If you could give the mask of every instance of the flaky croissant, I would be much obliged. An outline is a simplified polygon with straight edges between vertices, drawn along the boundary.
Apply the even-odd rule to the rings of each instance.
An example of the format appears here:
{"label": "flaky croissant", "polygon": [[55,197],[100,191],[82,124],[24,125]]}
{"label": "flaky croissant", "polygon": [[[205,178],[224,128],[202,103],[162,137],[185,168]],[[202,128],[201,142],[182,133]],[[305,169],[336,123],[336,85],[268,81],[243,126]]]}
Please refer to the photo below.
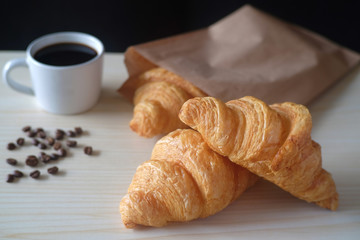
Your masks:
{"label": "flaky croissant", "polygon": [[217,99],[210,97],[189,99],[181,108],[179,116],[183,122],[200,132],[205,140],[213,150],[224,156],[228,156],[231,161],[244,167],[256,174],[274,183],[295,196],[308,202],[312,202],[322,207],[334,210],[338,207],[338,194],[333,180],[330,174],[322,168],[320,145],[311,140],[312,119],[307,107],[293,103],[287,102],[280,104],[274,104],[269,106],[255,97],[246,97],[224,103]]}
{"label": "flaky croissant", "polygon": [[158,141],[154,147],[151,159],[138,167],[126,195],[121,199],[120,208],[123,223],[128,228],[133,228],[137,225],[160,227],[172,221],[189,221],[198,218],[205,218],[223,209],[249,187],[254,184],[258,177],[236,164],[232,163],[229,159],[218,154],[209,148],[199,133],[191,129],[179,129],[169,134]]}
{"label": "flaky croissant", "polygon": [[135,106],[134,111],[133,118],[130,122],[130,128],[135,132],[141,136],[150,138],[160,134],[165,134],[180,128],[187,128],[187,126],[180,121],[178,117],[178,113],[183,103],[190,98],[197,96],[206,96],[203,92],[179,76],[162,68],[155,68],[141,74],[138,79],[133,100]]}

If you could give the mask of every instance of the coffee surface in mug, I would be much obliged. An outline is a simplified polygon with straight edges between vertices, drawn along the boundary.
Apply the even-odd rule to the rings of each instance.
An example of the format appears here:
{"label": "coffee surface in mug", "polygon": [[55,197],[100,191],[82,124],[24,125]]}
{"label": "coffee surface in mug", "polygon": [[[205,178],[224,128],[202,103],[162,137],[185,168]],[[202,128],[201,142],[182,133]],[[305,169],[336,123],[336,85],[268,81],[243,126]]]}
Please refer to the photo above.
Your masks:
{"label": "coffee surface in mug", "polygon": [[93,49],[85,45],[74,43],[58,43],[56,44],[50,45],[40,49],[34,54],[34,58],[38,61],[45,64],[56,66],[66,66],[80,64],[88,61],[97,56],[97,52]]}

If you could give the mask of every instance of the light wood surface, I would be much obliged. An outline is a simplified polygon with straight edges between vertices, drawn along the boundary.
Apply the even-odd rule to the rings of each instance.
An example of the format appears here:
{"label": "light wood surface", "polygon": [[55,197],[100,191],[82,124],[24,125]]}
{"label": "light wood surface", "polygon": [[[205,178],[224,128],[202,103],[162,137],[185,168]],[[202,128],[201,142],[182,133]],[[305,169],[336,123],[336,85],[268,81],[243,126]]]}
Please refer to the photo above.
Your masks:
{"label": "light wood surface", "polygon": [[[106,53],[102,95],[98,104],[91,110],[83,114],[68,116],[53,115],[40,110],[34,98],[14,91],[1,82],[0,90],[0,180],[0,239],[266,239],[360,239],[360,66],[311,104],[310,109],[313,116],[313,139],[322,144],[323,165],[334,177],[340,197],[339,211],[332,212],[297,199],[272,184],[262,180],[223,211],[213,216],[187,223],[175,223],[163,228],[142,227],[136,230],[124,229],[118,209],[119,201],[126,192],[137,166],[144,161],[149,159],[153,146],[157,139],[145,139],[138,136],[129,129],[128,123],[132,115],[132,105],[115,91],[126,78],[127,74],[123,62],[123,55],[119,53]],[[29,143],[17,150],[7,151],[6,144],[26,135],[20,129],[26,125],[43,128],[51,133],[57,128],[68,130],[80,125],[88,133],[76,139],[81,146],[70,150],[70,156],[50,164],[48,166],[59,166],[60,172],[55,177],[46,173],[47,166],[38,167],[42,174],[42,178],[38,180],[30,179],[29,174],[33,169],[24,165],[24,159],[31,154],[37,154],[40,150]],[[0,54],[0,68],[7,60],[25,56],[25,52],[3,51]],[[13,183],[6,183],[6,175],[12,172],[16,169],[23,171],[27,176]],[[12,77],[30,85],[28,69],[14,70]],[[96,155],[88,156],[82,152],[83,145],[92,145]],[[8,165],[4,159],[14,156],[22,165],[15,167]]]}

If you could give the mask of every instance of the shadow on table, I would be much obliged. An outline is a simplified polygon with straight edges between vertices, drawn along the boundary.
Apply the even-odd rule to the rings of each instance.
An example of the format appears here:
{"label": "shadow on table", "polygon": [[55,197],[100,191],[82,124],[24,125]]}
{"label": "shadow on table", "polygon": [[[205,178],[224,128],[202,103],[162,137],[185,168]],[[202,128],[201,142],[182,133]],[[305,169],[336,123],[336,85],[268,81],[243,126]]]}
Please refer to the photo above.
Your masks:
{"label": "shadow on table", "polygon": [[103,113],[110,114],[112,113],[117,114],[120,112],[132,113],[133,109],[133,106],[131,102],[126,99],[113,88],[107,87],[103,87],[101,93],[101,95],[99,101],[94,108],[93,107],[89,113]]}
{"label": "shadow on table", "polygon": [[[208,234],[213,231],[218,234],[218,230],[236,233],[257,229],[263,229],[268,227],[283,228],[283,224],[299,226],[299,223],[306,226],[313,217],[321,218],[335,218],[334,212],[296,198],[268,181],[260,180],[257,184],[245,192],[236,200],[223,210],[216,214],[203,219],[197,219],[192,221],[181,223],[172,223],[160,229],[167,231],[178,230],[182,229],[186,235],[194,235]],[[134,230],[138,235],[160,232],[158,228],[139,226]]]}

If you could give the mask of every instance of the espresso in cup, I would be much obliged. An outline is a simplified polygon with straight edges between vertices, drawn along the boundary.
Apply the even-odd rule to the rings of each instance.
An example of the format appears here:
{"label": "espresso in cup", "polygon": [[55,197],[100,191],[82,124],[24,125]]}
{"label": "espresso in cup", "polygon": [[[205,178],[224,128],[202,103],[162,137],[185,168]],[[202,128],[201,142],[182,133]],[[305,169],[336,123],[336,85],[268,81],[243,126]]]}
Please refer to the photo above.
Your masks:
{"label": "espresso in cup", "polygon": [[80,64],[89,61],[97,56],[97,52],[92,48],[88,46],[82,44],[72,43],[60,43],[47,46],[37,51],[34,55],[35,60],[45,64],[56,66],[66,66]]}

